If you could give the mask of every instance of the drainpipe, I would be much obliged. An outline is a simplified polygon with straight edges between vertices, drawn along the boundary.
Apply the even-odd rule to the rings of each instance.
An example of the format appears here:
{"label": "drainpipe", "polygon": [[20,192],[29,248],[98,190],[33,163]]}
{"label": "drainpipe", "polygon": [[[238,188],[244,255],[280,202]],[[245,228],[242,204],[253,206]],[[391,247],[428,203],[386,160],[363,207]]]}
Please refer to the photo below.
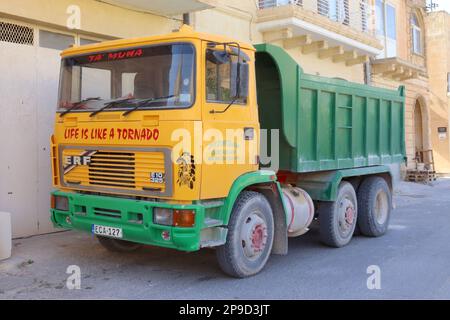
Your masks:
{"label": "drainpipe", "polygon": [[372,84],[371,73],[371,61],[369,62],[364,63],[364,81],[366,85],[370,85]]}

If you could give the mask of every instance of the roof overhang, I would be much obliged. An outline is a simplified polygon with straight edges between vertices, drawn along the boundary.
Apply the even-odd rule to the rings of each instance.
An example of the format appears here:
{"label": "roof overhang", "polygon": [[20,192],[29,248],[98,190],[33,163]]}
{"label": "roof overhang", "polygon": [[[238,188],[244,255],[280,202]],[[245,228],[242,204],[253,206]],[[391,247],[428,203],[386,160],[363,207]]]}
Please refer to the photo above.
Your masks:
{"label": "roof overhang", "polygon": [[104,2],[130,9],[138,10],[147,12],[160,14],[169,16],[192,12],[199,11],[212,8],[216,6],[216,0],[101,0]]}

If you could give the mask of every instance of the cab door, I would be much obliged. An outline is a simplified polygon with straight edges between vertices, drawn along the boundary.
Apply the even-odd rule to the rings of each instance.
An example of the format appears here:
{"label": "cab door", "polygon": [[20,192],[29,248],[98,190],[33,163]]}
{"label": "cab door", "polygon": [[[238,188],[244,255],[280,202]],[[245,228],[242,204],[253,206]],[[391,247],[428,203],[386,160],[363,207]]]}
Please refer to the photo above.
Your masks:
{"label": "cab door", "polygon": [[238,56],[236,48],[227,47],[229,58],[217,59],[216,56],[223,57],[224,49],[223,45],[212,46],[205,41],[202,46],[201,64],[203,69],[202,107],[203,123],[203,145],[201,199],[226,197],[234,181],[241,175],[258,169],[257,158],[259,151],[259,126],[256,99],[254,64],[254,51],[240,49],[242,52],[240,62],[248,65],[248,74],[247,78],[243,67],[240,71],[243,87],[248,86],[248,93],[240,97],[232,96],[236,91],[236,81]]}

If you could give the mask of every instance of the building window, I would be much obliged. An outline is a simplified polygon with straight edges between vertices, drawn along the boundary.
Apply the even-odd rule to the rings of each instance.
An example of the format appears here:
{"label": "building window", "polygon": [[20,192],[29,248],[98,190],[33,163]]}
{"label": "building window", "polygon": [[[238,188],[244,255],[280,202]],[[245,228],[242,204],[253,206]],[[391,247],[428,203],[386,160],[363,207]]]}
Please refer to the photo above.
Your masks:
{"label": "building window", "polygon": [[450,98],[450,71],[447,75],[447,94]]}
{"label": "building window", "polygon": [[348,25],[350,24],[349,0],[317,0],[317,9],[319,14],[325,16],[332,20]]}
{"label": "building window", "polygon": [[329,4],[328,0],[318,0],[317,3],[317,9],[319,14],[324,16],[328,16],[329,14]]}
{"label": "building window", "polygon": [[95,40],[84,38],[80,38],[80,45],[86,45],[98,43],[101,41]]}
{"label": "building window", "polygon": [[360,0],[360,4],[361,20],[361,30],[364,32],[368,32],[369,30],[369,22],[368,24],[369,18],[369,7],[368,0]]}
{"label": "building window", "polygon": [[44,30],[39,30],[39,46],[45,48],[60,50],[63,50],[68,48],[75,43],[75,37],[71,35],[57,33]]}
{"label": "building window", "polygon": [[376,26],[377,36],[380,41],[384,44],[384,51],[379,58],[386,58],[395,57],[397,54],[397,41],[396,18],[396,8],[388,2],[381,0],[376,0],[376,7],[375,11],[376,19]]}
{"label": "building window", "polygon": [[281,6],[288,5],[292,4],[293,5],[303,6],[302,5],[303,0],[258,0],[258,5],[259,9],[262,9],[276,7]]}
{"label": "building window", "polygon": [[423,53],[422,48],[422,32],[417,15],[413,14],[411,19],[412,33],[412,45],[413,53],[416,54],[420,55]]}

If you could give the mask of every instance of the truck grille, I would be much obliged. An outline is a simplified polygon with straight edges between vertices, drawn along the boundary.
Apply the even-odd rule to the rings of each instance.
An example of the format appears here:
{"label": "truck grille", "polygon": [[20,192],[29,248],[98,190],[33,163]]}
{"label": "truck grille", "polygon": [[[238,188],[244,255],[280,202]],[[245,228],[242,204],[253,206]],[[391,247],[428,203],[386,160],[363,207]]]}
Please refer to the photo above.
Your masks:
{"label": "truck grille", "polygon": [[[159,195],[166,196],[170,196],[172,191],[172,181],[173,177],[170,159],[170,149],[160,148],[130,148],[130,150],[122,150],[125,148],[110,148],[98,150],[91,147],[78,147],[62,146],[60,150],[61,184],[72,189],[87,190],[97,192],[110,192],[148,196]],[[72,165],[66,165],[67,158],[72,160]],[[156,176],[164,179],[151,179]]]}
{"label": "truck grille", "polygon": [[104,152],[99,152],[91,157],[91,162],[88,170],[89,172],[89,181],[90,185],[94,185],[114,187],[131,188],[136,188],[135,173],[135,168],[136,162],[134,153]]}

